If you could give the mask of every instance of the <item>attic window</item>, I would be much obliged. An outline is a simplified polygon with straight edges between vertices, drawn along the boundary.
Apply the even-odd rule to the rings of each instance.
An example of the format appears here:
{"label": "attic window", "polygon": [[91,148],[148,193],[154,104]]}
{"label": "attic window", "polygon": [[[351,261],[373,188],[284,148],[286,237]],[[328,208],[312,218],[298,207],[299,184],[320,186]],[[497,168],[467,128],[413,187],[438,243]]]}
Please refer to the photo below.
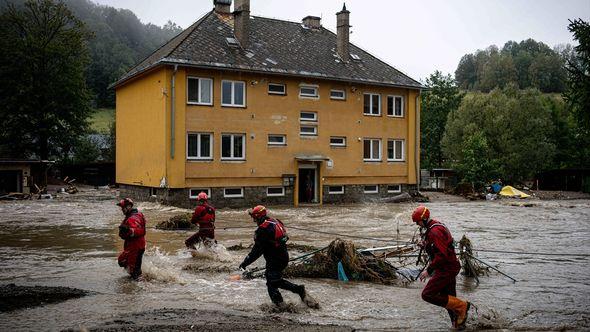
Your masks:
{"label": "attic window", "polygon": [[266,62],[267,61],[274,65],[277,65],[277,62],[275,60],[268,58],[266,58]]}
{"label": "attic window", "polygon": [[229,46],[239,46],[239,43],[236,38],[230,37],[226,37],[226,42],[227,42]]}
{"label": "attic window", "polygon": [[361,61],[361,58],[356,54],[350,53],[351,58],[356,61]]}

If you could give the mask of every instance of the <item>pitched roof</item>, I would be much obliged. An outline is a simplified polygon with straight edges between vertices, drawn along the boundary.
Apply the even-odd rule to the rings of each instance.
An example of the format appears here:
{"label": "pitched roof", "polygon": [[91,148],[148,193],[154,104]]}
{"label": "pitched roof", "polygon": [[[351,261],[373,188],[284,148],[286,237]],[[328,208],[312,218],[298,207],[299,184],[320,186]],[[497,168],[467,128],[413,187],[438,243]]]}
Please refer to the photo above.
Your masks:
{"label": "pitched roof", "polygon": [[349,52],[361,59],[342,62],[336,51],[336,34],[324,28],[313,30],[306,28],[299,23],[254,16],[250,16],[250,43],[247,49],[231,45],[226,38],[235,38],[233,28],[233,20],[230,15],[221,15],[211,11],[142,61],[130,70],[114,84],[115,88],[129,79],[145,71],[162,64],[176,64],[193,67],[222,69],[326,79],[372,84],[404,87],[420,89],[424,87],[420,83],[351,43]]}

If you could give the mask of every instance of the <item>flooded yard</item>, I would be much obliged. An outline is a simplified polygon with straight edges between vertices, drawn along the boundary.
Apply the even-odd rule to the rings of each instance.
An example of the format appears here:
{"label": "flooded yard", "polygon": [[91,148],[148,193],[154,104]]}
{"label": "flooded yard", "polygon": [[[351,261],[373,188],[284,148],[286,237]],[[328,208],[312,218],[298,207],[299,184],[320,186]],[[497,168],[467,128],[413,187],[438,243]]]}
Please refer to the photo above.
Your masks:
{"label": "flooded yard", "polygon": [[[76,329],[95,326],[133,314],[149,316],[151,312],[195,312],[194,320],[199,321],[198,311],[243,315],[255,319],[268,314],[262,305],[270,303],[263,279],[231,281],[230,277],[249,250],[230,251],[225,248],[239,244],[246,246],[251,243],[255,225],[243,210],[217,210],[216,235],[220,247],[214,254],[194,257],[184,249],[184,239],[191,235],[193,231],[167,231],[154,229],[156,224],[177,214],[189,211],[152,203],[139,203],[138,208],[146,215],[148,222],[148,246],[143,266],[146,281],[132,282],[117,265],[116,256],[123,243],[117,235],[117,227],[122,219],[120,209],[115,206],[115,191],[85,190],[79,194],[48,200],[0,202],[0,284],[70,287],[89,291],[91,295],[36,307],[0,313],[0,331]],[[516,279],[516,283],[494,271],[480,278],[480,285],[459,275],[457,285],[458,295],[471,301],[480,309],[469,321],[470,327],[517,330],[590,330],[590,267],[590,200],[531,201],[533,206],[520,206],[510,201],[427,202],[433,217],[447,224],[457,241],[465,233],[477,249],[510,251],[529,254],[478,252],[479,257]],[[295,313],[271,314],[302,323],[343,325],[362,330],[448,330],[447,312],[421,301],[420,294],[424,284],[418,281],[405,287],[355,282],[346,283],[324,279],[294,279],[302,284],[320,301],[321,310],[304,309],[296,296],[284,291],[285,300],[299,305]],[[284,221],[288,229],[291,243],[320,247],[326,246],[340,234],[348,236],[359,247],[376,247],[395,244],[377,239],[409,240],[417,229],[409,217],[416,204],[373,204],[364,204],[297,208],[271,208],[271,214]],[[535,253],[566,253],[580,256],[540,255]],[[262,257],[254,266],[264,265]],[[291,252],[292,258],[303,252]]]}

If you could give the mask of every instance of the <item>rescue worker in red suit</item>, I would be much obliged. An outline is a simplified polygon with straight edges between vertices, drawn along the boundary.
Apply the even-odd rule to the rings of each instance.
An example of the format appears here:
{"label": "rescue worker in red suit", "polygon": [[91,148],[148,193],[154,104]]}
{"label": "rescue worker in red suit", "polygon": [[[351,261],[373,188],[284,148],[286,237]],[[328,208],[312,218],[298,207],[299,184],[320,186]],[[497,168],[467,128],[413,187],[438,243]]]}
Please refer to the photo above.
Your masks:
{"label": "rescue worker in red suit", "polygon": [[125,217],[119,227],[119,236],[125,240],[123,250],[118,257],[118,262],[119,266],[124,267],[133,279],[138,280],[142,273],[141,267],[142,261],[146,246],[145,236],[146,232],[146,221],[144,215],[135,208],[133,208],[133,201],[129,198],[125,198],[117,204],[122,210]]}
{"label": "rescue worker in red suit", "polygon": [[210,243],[214,241],[214,236],[215,208],[208,203],[208,197],[206,193],[202,192],[197,195],[197,206],[192,216],[191,223],[199,225],[199,231],[184,241],[186,246],[186,247],[194,249],[196,244],[202,241],[205,243]]}
{"label": "rescue worker in red suit", "polygon": [[425,206],[420,206],[413,211],[412,220],[424,229],[421,243],[422,247],[427,253],[429,257],[429,261],[428,265],[419,277],[421,281],[430,278],[422,293],[422,299],[427,302],[447,309],[453,325],[456,329],[464,329],[470,307],[470,303],[456,297],[456,276],[460,271],[461,267],[460,263],[455,254],[454,243],[452,236],[448,228],[442,223],[436,220],[430,219],[430,212]]}
{"label": "rescue worker in red suit", "polygon": [[319,308],[319,304],[310,296],[306,292],[304,285],[297,285],[283,279],[283,271],[287,266],[289,261],[289,257],[286,244],[288,238],[285,226],[280,220],[268,217],[266,208],[262,205],[258,205],[248,212],[258,226],[255,232],[254,239],[254,245],[250,252],[239,266],[240,269],[244,269],[263,255],[266,262],[266,267],[265,274],[268,293],[273,303],[280,309],[285,309],[286,305],[280,292],[279,288],[288,290],[299,295],[302,301],[310,308]]}

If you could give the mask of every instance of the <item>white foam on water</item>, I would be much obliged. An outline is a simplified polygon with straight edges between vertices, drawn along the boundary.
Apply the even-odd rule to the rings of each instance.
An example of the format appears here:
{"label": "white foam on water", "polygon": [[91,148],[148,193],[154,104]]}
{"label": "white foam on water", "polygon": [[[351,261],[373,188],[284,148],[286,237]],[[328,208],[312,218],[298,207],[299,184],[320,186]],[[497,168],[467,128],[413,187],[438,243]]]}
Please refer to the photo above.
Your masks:
{"label": "white foam on water", "polygon": [[155,281],[167,283],[176,283],[184,285],[188,282],[180,276],[180,270],[169,256],[160,251],[159,247],[155,247],[152,249],[148,250],[144,256],[142,267],[143,276],[146,281]]}
{"label": "white foam on water", "polygon": [[140,202],[137,206],[137,208],[141,211],[153,211],[170,212],[189,213],[193,211],[194,210],[189,209],[185,209],[167,205],[164,205],[160,203],[154,202]]}
{"label": "white foam on water", "polygon": [[510,323],[505,319],[495,310],[486,306],[482,305],[478,305],[476,306],[472,304],[469,314],[467,322],[467,326],[473,327],[477,329],[503,329],[509,327]]}
{"label": "white foam on water", "polygon": [[194,250],[190,250],[191,254],[194,258],[202,258],[207,259],[224,262],[233,262],[232,256],[225,247],[221,244],[210,241],[205,242],[201,242],[197,243]]}

